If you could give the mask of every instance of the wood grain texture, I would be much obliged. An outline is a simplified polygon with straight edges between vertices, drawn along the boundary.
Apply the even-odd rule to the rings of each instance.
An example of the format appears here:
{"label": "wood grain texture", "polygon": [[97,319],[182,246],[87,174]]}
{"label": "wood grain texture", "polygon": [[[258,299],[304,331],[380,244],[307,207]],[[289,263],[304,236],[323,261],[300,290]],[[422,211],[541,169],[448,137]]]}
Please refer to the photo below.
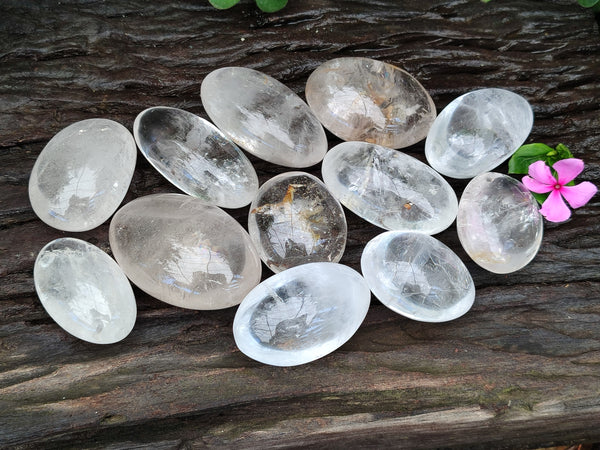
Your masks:
{"label": "wood grain texture", "polygon": [[[581,178],[600,184],[600,39],[595,16],[572,1],[411,1],[291,0],[282,12],[262,15],[249,0],[228,11],[216,11],[204,1],[2,1],[0,11],[0,447],[39,448],[323,447],[508,448],[600,441],[600,205],[597,197],[563,225],[547,224],[542,247],[532,264],[511,275],[492,275],[472,263],[460,247],[454,226],[437,236],[459,254],[472,273],[478,291],[474,308],[464,317],[446,324],[421,324],[394,314],[374,299],[364,325],[340,350],[311,364],[292,368],[274,368],[251,361],[236,349],[231,330],[235,308],[206,312],[188,311],[166,305],[136,290],[139,314],[134,331],[123,342],[106,347],[85,343],[65,333],[46,314],[35,294],[31,272],[36,254],[49,240],[66,235],[80,237],[108,251],[107,224],[89,232],[66,234],[50,228],[36,218],[26,197],[28,177],[37,155],[56,132],[74,121],[95,117],[113,118],[130,128],[136,115],[148,106],[177,106],[206,117],[199,97],[201,79],[214,68],[231,65],[252,67],[272,75],[300,94],[311,71],[330,58],[354,55],[380,59],[407,69],[429,90],[439,111],[456,96],[481,87],[504,87],[526,96],[535,110],[535,124],[528,142],[565,143],[588,164]],[[381,231],[348,212],[349,242],[342,262],[358,270],[363,245]],[[148,193],[176,191],[140,158],[126,201]],[[261,182],[288,169],[254,159]],[[406,150],[424,162],[422,142]],[[245,226],[247,207],[231,212]],[[451,181],[459,196],[467,181]],[[318,165],[308,171],[320,176]],[[339,142],[329,134],[331,146]]]}

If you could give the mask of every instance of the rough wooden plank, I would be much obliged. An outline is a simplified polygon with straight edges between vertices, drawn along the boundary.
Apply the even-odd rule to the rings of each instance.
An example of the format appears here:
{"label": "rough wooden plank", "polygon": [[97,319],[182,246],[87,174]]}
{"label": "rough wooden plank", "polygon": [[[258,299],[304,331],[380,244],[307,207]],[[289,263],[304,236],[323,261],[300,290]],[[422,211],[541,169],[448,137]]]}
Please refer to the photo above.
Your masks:
{"label": "rough wooden plank", "polygon": [[[35,159],[52,134],[74,121],[101,115],[131,126],[137,112],[151,105],[177,106],[204,116],[198,92],[204,75],[218,66],[241,65],[263,70],[301,93],[307,77],[319,63],[336,56],[357,55],[381,59],[405,67],[429,89],[439,109],[467,90],[495,86],[516,90],[531,101],[536,117],[531,142],[565,143],[588,164],[582,177],[599,184],[600,36],[593,15],[573,2],[494,1],[487,5],[473,1],[293,1],[279,14],[261,15],[249,1],[222,13],[203,2],[7,1],[0,4],[0,399],[0,446],[37,447],[191,447],[370,446],[507,448],[600,440],[600,270],[599,205],[596,199],[565,225],[548,225],[540,253],[528,267],[512,275],[491,275],[470,262],[458,243],[454,226],[437,236],[467,261],[478,289],[475,307],[466,316],[446,324],[422,324],[397,316],[374,300],[365,322],[354,337],[338,351],[312,364],[291,368],[268,367],[249,360],[236,349],[231,332],[234,310],[196,312],[170,307],[136,290],[140,318],[129,338],[105,348],[76,340],[55,325],[40,305],[33,288],[32,269],[36,253],[48,240],[65,235],[36,220],[27,200],[27,180]],[[381,231],[348,213],[349,243],[342,262],[357,269],[363,244]],[[146,162],[139,161],[127,201],[147,193],[174,191]],[[107,224],[78,236],[108,251]],[[262,181],[287,170],[253,159]],[[406,151],[424,161],[422,142]],[[231,213],[244,224],[247,207]],[[451,182],[459,195],[467,182]],[[308,170],[319,176],[319,166]]]}

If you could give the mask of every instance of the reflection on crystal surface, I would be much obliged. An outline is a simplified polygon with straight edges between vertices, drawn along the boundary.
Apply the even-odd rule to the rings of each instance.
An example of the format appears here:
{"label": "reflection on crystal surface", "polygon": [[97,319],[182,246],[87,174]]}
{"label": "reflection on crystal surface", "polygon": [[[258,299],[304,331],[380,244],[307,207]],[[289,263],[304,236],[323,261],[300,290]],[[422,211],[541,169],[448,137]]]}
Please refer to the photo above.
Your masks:
{"label": "reflection on crystal surface", "polygon": [[338,145],[328,152],[323,162],[322,171],[324,182],[333,195],[345,206],[364,219],[384,229],[409,230],[417,230],[429,234],[435,234],[449,227],[456,216],[458,205],[455,193],[448,183],[436,172],[416,159],[398,151],[377,145],[360,142],[347,142]]}
{"label": "reflection on crystal surface", "polygon": [[490,172],[475,177],[466,187],[461,198],[457,218],[457,229],[460,242],[467,253],[478,265],[494,273],[510,273],[527,265],[535,256],[541,244],[543,233],[543,220],[538,210],[537,202],[523,184],[508,175]]}
{"label": "reflection on crystal surface", "polygon": [[345,249],[347,228],[343,209],[337,200],[330,194],[325,186],[318,178],[304,172],[289,172],[277,176],[266,182],[260,189],[250,208],[248,223],[249,233],[263,261],[275,272],[309,262],[339,262]]}
{"label": "reflection on crystal surface", "polygon": [[110,244],[116,259],[130,279],[140,288],[158,299],[177,306],[193,309],[218,309],[237,305],[248,292],[260,281],[261,271],[260,260],[247,233],[233,218],[217,207],[205,204],[199,199],[179,194],[157,194],[139,198],[127,204],[116,213],[111,223],[109,235]]}
{"label": "reflection on crystal surface", "polygon": [[34,269],[34,278],[36,290],[44,307],[51,317],[64,329],[78,338],[94,343],[105,344],[117,342],[126,337],[133,328],[136,317],[136,306],[133,292],[127,279],[117,264],[106,254],[98,248],[84,241],[71,238],[62,238],[53,241],[45,246],[37,257]]}
{"label": "reflection on crystal surface", "polygon": [[131,181],[136,161],[135,141],[127,129],[118,123],[107,119],[88,119],[73,124],[60,131],[46,145],[36,161],[29,182],[29,195],[32,206],[39,218],[52,227],[66,231],[85,231],[99,226],[111,216],[124,198]]}
{"label": "reflection on crystal surface", "polygon": [[337,136],[346,141],[364,141],[394,148],[403,148],[422,140],[426,135],[436,115],[436,109],[432,99],[420,83],[405,71],[389,64],[367,58],[347,57],[329,60],[317,68],[310,76],[306,85],[306,96],[308,104],[325,127]]}
{"label": "reflection on crystal surface", "polygon": [[258,190],[258,179],[251,163],[239,148],[225,137],[221,131],[205,120],[184,110],[166,107],[152,107],[140,113],[134,123],[134,135],[141,152],[156,169],[172,183],[186,193],[199,198],[208,203],[227,208],[236,208],[248,205]]}
{"label": "reflection on crystal surface", "polygon": [[216,70],[208,74],[202,83],[201,90],[202,102],[209,117],[227,136],[247,151],[264,160],[289,167],[308,167],[321,161],[327,149],[327,140],[322,126],[308,107],[294,92],[278,81],[258,71],[241,67],[229,67]]}
{"label": "reflection on crystal surface", "polygon": [[234,335],[237,346],[248,356],[263,363],[279,366],[290,366],[307,363],[328,354],[346,342],[356,331],[364,319],[370,303],[370,292],[363,278],[356,271],[340,264],[323,262],[305,264],[288,269],[265,280],[248,294],[239,307],[234,320]]}
{"label": "reflection on crystal surface", "polygon": [[387,307],[400,314],[416,320],[430,322],[441,322],[455,319],[466,313],[472,306],[475,296],[475,291],[473,281],[468,271],[458,256],[442,243],[433,237],[418,232],[409,232],[389,231],[374,238],[366,245],[361,258],[361,270],[374,295]]}
{"label": "reflection on crystal surface", "polygon": [[425,147],[426,158],[433,168],[444,175],[456,178],[470,178],[494,168],[511,156],[526,139],[533,125],[533,113],[530,105],[524,98],[510,91],[494,88],[488,88],[470,92],[452,101],[437,117],[428,134]]}

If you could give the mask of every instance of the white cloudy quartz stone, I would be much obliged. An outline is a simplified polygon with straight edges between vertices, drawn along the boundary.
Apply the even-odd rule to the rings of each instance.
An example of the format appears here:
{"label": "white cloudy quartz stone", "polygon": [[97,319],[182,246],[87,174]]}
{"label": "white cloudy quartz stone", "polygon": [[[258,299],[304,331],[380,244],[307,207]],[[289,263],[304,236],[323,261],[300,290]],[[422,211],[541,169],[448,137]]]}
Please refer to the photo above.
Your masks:
{"label": "white cloudy quartz stone", "polygon": [[135,139],[143,155],[167,180],[186,193],[199,198],[207,203],[226,208],[237,208],[245,206],[252,201],[258,189],[258,179],[252,164],[242,151],[211,123],[189,112],[175,108],[158,106],[144,110],[136,118],[133,127]]}
{"label": "white cloudy quartz stone", "polygon": [[436,116],[436,109],[432,99],[422,85],[407,72],[390,64],[367,58],[357,57],[344,57],[327,61],[317,68],[308,78],[305,91],[308,104],[323,125],[335,135],[346,141],[364,141],[398,149],[409,146],[424,139]]}
{"label": "white cloudy quartz stone", "polygon": [[135,323],[137,312],[134,294],[129,282],[116,262],[99,248],[82,240],[71,238],[61,238],[48,243],[39,253],[34,266],[34,282],[36,291],[41,302],[48,313],[63,329],[80,339],[97,344],[110,344],[124,339],[131,331]]}
{"label": "white cloudy quartz stone", "polygon": [[363,277],[353,269],[337,263],[319,262],[297,266],[283,271],[263,281],[244,298],[235,315],[233,329],[236,345],[244,354],[260,362],[276,366],[292,366],[311,362],[332,352],[351,338],[364,320],[370,304],[370,291]]}
{"label": "white cloudy quartz stone", "polygon": [[456,216],[458,205],[456,195],[446,180],[430,167],[416,159],[399,151],[378,145],[361,142],[345,142],[334,147],[327,153],[322,165],[323,180],[330,191],[342,204],[359,216],[379,227],[390,230],[410,231],[415,230],[430,234],[441,232],[452,224]]}
{"label": "white cloudy quartz stone", "polygon": [[543,220],[536,201],[523,184],[511,177],[503,174],[490,172],[475,177],[466,187],[460,200],[457,218],[457,230],[460,241],[467,254],[479,265],[490,272],[503,274],[513,272],[522,268],[534,258],[540,247],[543,234]]}
{"label": "white cloudy quartz stone", "polygon": [[439,114],[428,133],[425,146],[425,154],[428,162],[436,170],[444,175],[458,179],[470,178],[493,169],[511,156],[525,141],[531,130],[533,123],[533,111],[526,99],[511,91],[495,88],[489,88],[469,92],[455,99]]}
{"label": "white cloudy quartz stone", "polygon": [[426,322],[442,322],[455,319],[466,313],[472,307],[475,297],[475,290],[472,278],[466,267],[454,252],[437,239],[422,233],[412,232],[389,231],[375,237],[366,245],[361,258],[361,270],[372,292],[385,306],[398,313],[415,320]]}
{"label": "white cloudy quartz stone", "polygon": [[315,176],[302,172],[288,172],[271,178],[261,186],[257,196],[251,205],[248,221],[249,234],[263,261],[273,272],[279,272],[294,266],[311,262],[338,262],[342,256],[346,245],[347,225],[342,206],[329,192],[324,184]]}
{"label": "white cloudy quartz stone", "polygon": [[233,141],[247,151],[264,160],[284,166],[298,168],[311,166],[320,162],[327,151],[327,140],[323,128],[306,103],[290,89],[278,81],[258,71],[242,67],[227,67],[213,71],[206,76],[201,85],[201,96],[203,105],[211,120]]}
{"label": "white cloudy quartz stone", "polygon": [[116,210],[125,196],[130,184],[135,167],[137,150],[133,136],[125,127],[116,122],[106,119],[87,119],[73,124],[58,132],[46,145],[35,162],[29,182],[29,198],[34,211],[38,217],[48,225],[61,230],[75,232],[90,230],[104,223]]}
{"label": "white cloudy quartz stone", "polygon": [[181,194],[155,194],[135,199],[119,209],[111,221],[109,232],[109,240],[115,258],[129,279],[141,289],[156,298],[170,304],[189,309],[208,310],[226,308],[239,304],[245,295],[261,280],[261,262],[248,234],[239,223],[218,207],[206,204],[199,199]]}

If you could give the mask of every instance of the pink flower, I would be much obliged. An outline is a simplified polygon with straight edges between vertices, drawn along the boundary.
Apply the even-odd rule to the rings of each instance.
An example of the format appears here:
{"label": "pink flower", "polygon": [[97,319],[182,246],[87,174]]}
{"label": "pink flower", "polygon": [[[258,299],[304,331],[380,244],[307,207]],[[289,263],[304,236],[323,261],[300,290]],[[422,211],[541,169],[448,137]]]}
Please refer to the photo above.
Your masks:
{"label": "pink flower", "polygon": [[529,165],[528,176],[523,177],[522,181],[528,190],[537,193],[550,193],[539,212],[548,220],[554,222],[561,222],[570,218],[571,212],[565,203],[563,197],[572,208],[578,208],[586,204],[597,192],[596,186],[590,182],[586,181],[574,186],[565,186],[583,171],[584,165],[582,159],[570,158],[555,162],[552,167],[557,172],[557,179],[553,176],[551,171],[544,161],[538,161]]}

